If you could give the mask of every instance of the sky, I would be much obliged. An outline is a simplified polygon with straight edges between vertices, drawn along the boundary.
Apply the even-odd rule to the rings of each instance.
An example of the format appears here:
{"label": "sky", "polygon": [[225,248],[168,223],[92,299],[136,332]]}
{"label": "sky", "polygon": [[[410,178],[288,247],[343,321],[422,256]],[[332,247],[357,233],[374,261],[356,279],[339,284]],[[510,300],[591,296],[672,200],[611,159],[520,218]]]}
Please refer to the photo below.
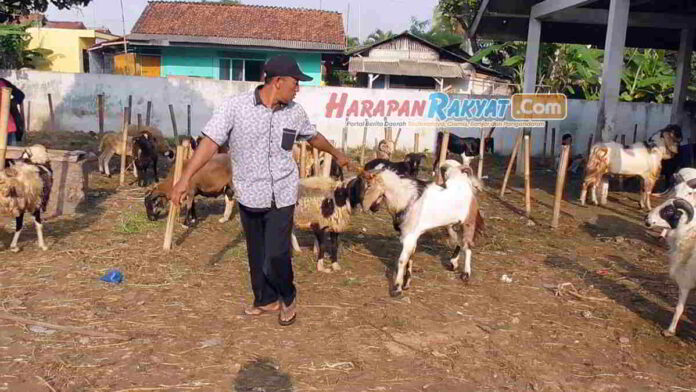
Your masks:
{"label": "sky", "polygon": [[[350,36],[360,36],[362,41],[373,31],[379,28],[385,31],[391,30],[396,34],[408,29],[412,15],[420,20],[431,19],[437,0],[241,0],[245,4],[305,8],[322,9],[340,12],[344,15],[344,27],[350,5],[350,20],[347,24],[346,34]],[[123,35],[120,0],[94,0],[86,7],[60,11],[51,5],[46,13],[47,19],[54,21],[82,21],[87,27],[107,27],[114,34]],[[123,4],[126,34],[128,33],[147,4],[147,0],[122,0]]]}

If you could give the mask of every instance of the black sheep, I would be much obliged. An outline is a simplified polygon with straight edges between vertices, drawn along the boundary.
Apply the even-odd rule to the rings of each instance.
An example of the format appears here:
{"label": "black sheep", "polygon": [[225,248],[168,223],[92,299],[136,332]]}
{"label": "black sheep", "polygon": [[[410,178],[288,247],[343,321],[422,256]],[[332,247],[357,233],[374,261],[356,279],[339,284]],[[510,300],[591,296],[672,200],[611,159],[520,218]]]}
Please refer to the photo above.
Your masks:
{"label": "black sheep", "polygon": [[661,174],[665,176],[664,186],[662,190],[663,192],[673,185],[673,175],[681,169],[688,167],[693,167],[693,163],[691,161],[691,156],[689,149],[691,148],[695,161],[696,159],[696,144],[687,144],[679,146],[677,155],[669,159],[662,161]]}
{"label": "black sheep", "polygon": [[150,165],[153,166],[155,182],[158,182],[157,165],[157,155],[156,146],[150,133],[146,131],[133,139],[133,151],[134,163],[138,172],[138,186],[142,187],[147,186],[147,170]]}
{"label": "black sheep", "polygon": [[[480,138],[468,137],[460,137],[454,134],[450,134],[447,148],[448,152],[460,155],[463,153],[468,157],[478,156],[480,147]],[[443,132],[438,132],[436,140],[436,147],[434,156],[433,171],[434,172],[438,166],[441,146],[443,137]],[[486,138],[486,143],[484,147],[484,151],[493,152],[493,138]]]}

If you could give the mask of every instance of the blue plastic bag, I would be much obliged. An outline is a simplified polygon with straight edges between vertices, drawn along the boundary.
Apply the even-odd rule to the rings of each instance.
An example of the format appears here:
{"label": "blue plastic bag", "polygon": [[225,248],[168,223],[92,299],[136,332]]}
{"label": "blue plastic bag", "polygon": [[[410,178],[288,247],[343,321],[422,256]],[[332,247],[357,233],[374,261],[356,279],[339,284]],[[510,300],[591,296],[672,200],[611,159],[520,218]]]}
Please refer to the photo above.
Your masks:
{"label": "blue plastic bag", "polygon": [[99,279],[103,281],[110,283],[121,283],[123,279],[123,275],[119,270],[115,269],[111,269],[104,275]]}

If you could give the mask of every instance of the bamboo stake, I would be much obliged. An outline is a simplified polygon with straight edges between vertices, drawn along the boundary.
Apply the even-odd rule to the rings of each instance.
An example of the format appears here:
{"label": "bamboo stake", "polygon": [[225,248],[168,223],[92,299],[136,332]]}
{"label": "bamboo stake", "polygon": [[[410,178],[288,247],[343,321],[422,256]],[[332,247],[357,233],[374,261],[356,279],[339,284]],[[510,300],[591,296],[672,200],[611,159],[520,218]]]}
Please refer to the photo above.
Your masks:
{"label": "bamboo stake", "polygon": [[617,133],[614,137],[613,141],[616,142],[618,137],[618,135]]}
{"label": "bamboo stake", "polygon": [[443,164],[446,158],[449,139],[450,136],[449,131],[444,131],[442,140],[441,145],[440,153],[438,161],[438,165],[436,175],[437,180],[437,184],[442,184],[443,180],[439,166]]}
{"label": "bamboo stake", "polygon": [[634,143],[636,143],[637,133],[637,124],[634,124],[633,142]]}
{"label": "bamboo stake", "polygon": [[300,173],[299,177],[302,178],[306,177],[306,150],[304,141],[299,143],[300,151]]}
{"label": "bamboo stake", "polygon": [[[323,177],[330,177],[330,171],[332,159],[332,157],[329,153],[324,153],[323,159],[322,174]],[[332,144],[330,145],[335,145],[334,140],[330,140],[328,141]]]}
{"label": "bamboo stake", "polygon": [[551,227],[554,229],[558,228],[559,219],[560,215],[560,209],[564,188],[568,164],[570,150],[570,146],[564,145],[561,152],[561,160],[559,166],[559,170],[557,177],[554,201],[553,212]]}
{"label": "bamboo stake", "polygon": [[548,129],[548,122],[545,122],[544,138],[543,147],[543,160],[545,161],[548,159],[547,154],[547,149]]}
{"label": "bamboo stake", "polygon": [[12,89],[7,87],[0,88],[0,171],[4,170],[7,147],[8,127],[9,121],[11,93]]}
{"label": "bamboo stake", "polygon": [[132,124],[131,117],[132,119],[131,113],[132,115],[132,95],[129,95],[128,98],[128,125],[130,125]]}
{"label": "bamboo stake", "polygon": [[30,122],[31,116],[31,101],[27,101],[27,108],[26,127],[26,131],[29,132],[30,130],[31,120]]}
{"label": "bamboo stake", "polygon": [[364,166],[365,162],[364,163],[366,145],[367,139],[367,130],[368,130],[367,126],[365,126],[363,131],[363,135],[361,148],[360,161],[360,167]]}
{"label": "bamboo stake", "polygon": [[396,150],[398,145],[398,141],[401,133],[401,130],[403,129],[399,128],[397,134],[396,138],[394,142],[394,149]]}
{"label": "bamboo stake", "polygon": [[[179,212],[179,207],[175,206],[171,200],[170,205],[168,218],[163,247],[164,250],[171,250],[174,225],[177,219]],[[176,184],[179,180],[182,174],[184,159],[184,147],[181,145],[177,145],[174,175],[172,184]]]}
{"label": "bamboo stake", "polygon": [[514,145],[506,171],[500,193],[500,198],[504,198],[505,189],[510,176],[513,165],[517,156],[518,151],[521,147],[523,131],[520,131],[516,139],[515,145]]}
{"label": "bamboo stake", "polygon": [[524,135],[525,150],[524,151],[525,154],[524,159],[524,171],[525,193],[525,209],[527,217],[530,217],[531,213],[531,201],[530,178],[530,154],[531,156],[530,147],[530,135]]}
{"label": "bamboo stake", "polygon": [[103,134],[104,130],[104,95],[102,94],[98,94],[97,97],[98,115],[98,119],[99,135]]}
{"label": "bamboo stake", "polygon": [[349,128],[345,127],[342,129],[341,142],[341,149],[344,154],[346,151],[347,145],[347,141],[348,129]]}
{"label": "bamboo stake", "polygon": [[119,185],[123,186],[125,182],[126,163],[127,151],[128,125],[129,109],[125,106],[123,114],[122,142],[121,159],[120,166],[119,181]]}
{"label": "bamboo stake", "polygon": [[[624,178],[623,176],[619,176],[619,191],[623,191],[624,189]],[[625,144],[626,135],[622,134],[621,137],[621,143],[622,147],[626,145]]]}
{"label": "bamboo stake", "polygon": [[414,136],[414,153],[418,153],[419,151],[419,133],[415,133]]}
{"label": "bamboo stake", "polygon": [[693,147],[692,145],[694,141],[692,137],[690,137],[688,138],[689,148],[689,152],[690,166],[693,167],[694,163],[694,154]]}
{"label": "bamboo stake", "polygon": [[137,115],[137,132],[140,133],[142,129],[142,116],[139,112]]}
{"label": "bamboo stake", "polygon": [[146,120],[145,124],[146,126],[150,126],[151,115],[152,103],[153,102],[149,101],[147,103],[146,116]]}
{"label": "bamboo stake", "polygon": [[187,136],[190,137],[191,135],[191,104],[187,105]]}
{"label": "bamboo stake", "polygon": [[169,108],[172,125],[173,129],[173,133],[175,138],[175,141],[178,146],[179,143],[178,131],[177,129],[176,120],[174,111],[173,106],[172,104],[169,104]]}
{"label": "bamboo stake", "polygon": [[587,159],[589,159],[590,154],[593,141],[593,134],[590,134],[589,141],[588,140],[587,155]]}
{"label": "bamboo stake", "polygon": [[55,117],[53,109],[52,98],[51,94],[49,92],[48,97],[49,108],[50,114],[52,131],[54,131],[56,130],[56,126]]}
{"label": "bamboo stake", "polygon": [[551,155],[552,159],[555,159],[555,143],[556,133],[555,126],[552,130],[551,149],[550,147]]}
{"label": "bamboo stake", "polygon": [[478,177],[480,181],[482,179],[483,165],[484,156],[485,138],[484,130],[482,127],[480,130],[481,140],[479,148],[479,152],[478,173]]}
{"label": "bamboo stake", "polygon": [[320,173],[321,169],[319,159],[319,151],[317,148],[313,148],[312,154],[313,152],[314,164],[313,162],[314,168],[314,176],[319,176],[322,174]]}
{"label": "bamboo stake", "polygon": [[88,330],[69,326],[65,326],[29,319],[4,312],[0,312],[0,319],[8,320],[28,325],[37,325],[56,330],[80,334],[89,336],[125,340],[130,340],[131,337],[123,335],[115,334],[92,330]]}

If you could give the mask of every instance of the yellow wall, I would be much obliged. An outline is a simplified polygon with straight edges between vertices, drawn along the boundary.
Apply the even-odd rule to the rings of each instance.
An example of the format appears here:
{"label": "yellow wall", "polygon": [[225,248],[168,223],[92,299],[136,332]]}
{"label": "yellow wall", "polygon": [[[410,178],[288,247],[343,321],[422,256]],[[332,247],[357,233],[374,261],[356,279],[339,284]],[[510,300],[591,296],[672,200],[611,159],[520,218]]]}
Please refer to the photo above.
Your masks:
{"label": "yellow wall", "polygon": [[[37,69],[50,71],[61,72],[79,73],[84,72],[82,50],[86,49],[95,44],[97,36],[101,38],[103,34],[94,31],[96,30],[76,29],[39,28],[35,27],[27,30],[31,35],[32,39],[29,46],[30,49],[42,49],[51,50],[50,54],[45,55],[46,62],[37,66]],[[116,36],[108,36],[111,38],[116,38]]]}

